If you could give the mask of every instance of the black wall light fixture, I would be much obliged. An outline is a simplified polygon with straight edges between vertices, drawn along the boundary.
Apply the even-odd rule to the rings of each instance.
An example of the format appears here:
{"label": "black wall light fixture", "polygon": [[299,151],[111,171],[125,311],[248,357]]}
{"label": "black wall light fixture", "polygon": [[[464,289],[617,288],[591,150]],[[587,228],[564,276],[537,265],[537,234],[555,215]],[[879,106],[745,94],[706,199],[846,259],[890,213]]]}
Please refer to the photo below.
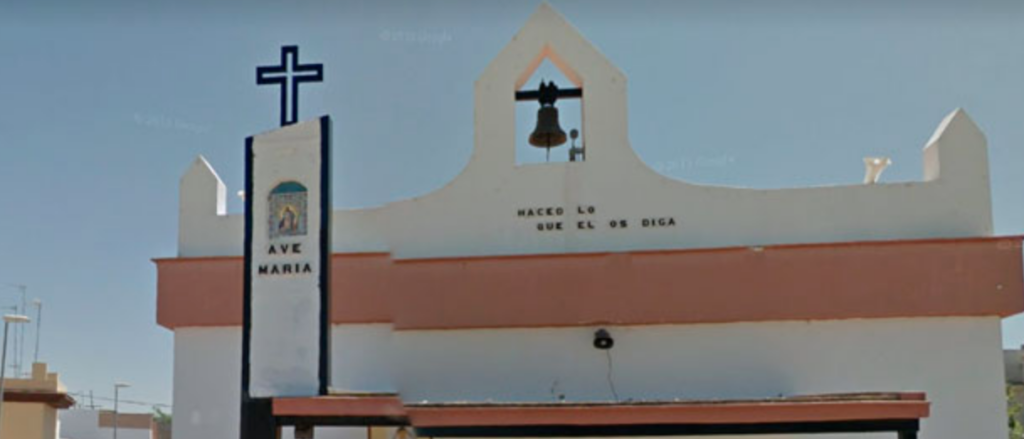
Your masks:
{"label": "black wall light fixture", "polygon": [[611,349],[614,345],[614,340],[611,335],[607,330],[602,328],[598,330],[594,333],[594,338],[593,345],[596,349],[603,350],[607,350]]}

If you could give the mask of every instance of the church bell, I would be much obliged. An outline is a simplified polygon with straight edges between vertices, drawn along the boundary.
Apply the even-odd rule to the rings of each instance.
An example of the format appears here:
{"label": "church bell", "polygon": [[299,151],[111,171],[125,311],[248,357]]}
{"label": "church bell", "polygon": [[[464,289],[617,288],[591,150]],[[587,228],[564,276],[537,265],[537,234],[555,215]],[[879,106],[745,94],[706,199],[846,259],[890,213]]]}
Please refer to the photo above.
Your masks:
{"label": "church bell", "polygon": [[560,128],[558,110],[554,105],[558,96],[558,89],[554,82],[549,82],[545,85],[542,81],[539,88],[539,101],[542,107],[538,110],[536,127],[529,137],[529,143],[536,147],[548,149],[550,154],[550,148],[559,146],[565,144],[567,139],[566,133]]}

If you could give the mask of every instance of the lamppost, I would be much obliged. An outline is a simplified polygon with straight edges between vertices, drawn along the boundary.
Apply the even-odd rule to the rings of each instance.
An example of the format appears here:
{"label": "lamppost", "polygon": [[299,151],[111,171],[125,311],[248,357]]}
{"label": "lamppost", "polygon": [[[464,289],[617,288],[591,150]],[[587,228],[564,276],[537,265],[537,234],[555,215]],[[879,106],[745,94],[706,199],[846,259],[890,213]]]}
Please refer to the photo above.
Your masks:
{"label": "lamppost", "polygon": [[116,382],[114,385],[115,396],[114,401],[113,426],[113,439],[117,439],[118,429],[118,412],[119,390],[122,388],[127,388],[131,386],[130,384],[122,382]]}
{"label": "lamppost", "polygon": [[0,354],[0,436],[2,436],[2,422],[3,414],[2,410],[3,406],[4,388],[4,381],[5,377],[7,345],[9,324],[13,323],[17,324],[30,322],[30,320],[27,316],[14,314],[3,315],[4,325],[2,348],[2,354]]}
{"label": "lamppost", "polygon": [[[17,315],[19,314],[19,310],[17,305],[10,305],[12,306],[8,306],[0,307],[0,310],[9,311],[9,314],[13,314]],[[14,372],[14,367],[16,362],[12,361],[12,366],[11,364],[12,372]],[[16,338],[15,341],[15,346],[12,348],[16,348]]]}
{"label": "lamppost", "polygon": [[33,364],[38,363],[39,361],[40,334],[41,328],[41,317],[43,304],[42,300],[37,298],[33,300],[33,305],[37,308],[36,329],[36,337],[35,344],[34,359]]}
{"label": "lamppost", "polygon": [[[14,358],[12,362],[12,369],[14,369],[14,378],[21,378],[24,355],[24,327],[16,327],[15,331],[13,352]],[[20,308],[14,314],[23,315],[27,313],[27,305],[26,300],[27,286],[20,284],[6,284],[7,286],[15,288],[20,292],[21,298],[21,303]]]}

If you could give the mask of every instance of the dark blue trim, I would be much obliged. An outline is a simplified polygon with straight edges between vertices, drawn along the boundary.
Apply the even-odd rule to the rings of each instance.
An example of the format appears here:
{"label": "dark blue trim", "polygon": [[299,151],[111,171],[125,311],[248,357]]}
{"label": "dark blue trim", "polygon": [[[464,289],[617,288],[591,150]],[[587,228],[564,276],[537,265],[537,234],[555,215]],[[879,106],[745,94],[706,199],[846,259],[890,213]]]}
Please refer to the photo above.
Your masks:
{"label": "dark blue trim", "polygon": [[325,395],[329,394],[331,358],[331,282],[330,276],[331,269],[331,249],[332,210],[331,177],[332,171],[331,160],[332,126],[330,116],[325,115],[320,118],[321,141],[320,212],[320,278],[319,282],[321,303],[320,330],[319,393]]}
{"label": "dark blue trim", "polygon": [[277,418],[273,414],[273,400],[270,398],[253,398],[243,400],[240,421],[240,439],[279,439],[279,435],[280,425]]}
{"label": "dark blue trim", "polygon": [[243,312],[242,357],[241,409],[240,418],[240,439],[254,439],[260,436],[260,432],[267,428],[266,422],[274,423],[272,412],[269,417],[263,413],[265,409],[264,405],[253,400],[250,396],[250,382],[251,372],[250,368],[251,312],[252,241],[253,225],[252,211],[253,179],[253,137],[247,137],[245,143],[245,176],[244,225]]}
{"label": "dark blue trim", "polygon": [[280,183],[271,190],[271,194],[296,193],[303,192],[307,192],[307,188],[303,185],[295,181],[288,181]]}
{"label": "dark blue trim", "polygon": [[250,355],[251,327],[252,311],[251,307],[252,291],[251,285],[252,275],[252,261],[253,215],[252,211],[254,191],[253,168],[254,161],[253,148],[254,137],[247,137],[245,143],[245,186],[244,213],[244,265],[243,308],[242,385],[243,400],[249,398],[250,378]]}

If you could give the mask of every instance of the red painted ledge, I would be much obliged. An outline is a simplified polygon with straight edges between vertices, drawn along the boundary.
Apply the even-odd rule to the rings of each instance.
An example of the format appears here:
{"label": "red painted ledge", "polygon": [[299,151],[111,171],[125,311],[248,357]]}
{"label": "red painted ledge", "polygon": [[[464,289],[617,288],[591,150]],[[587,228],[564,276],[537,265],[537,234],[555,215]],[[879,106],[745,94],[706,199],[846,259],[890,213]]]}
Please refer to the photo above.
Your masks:
{"label": "red painted ledge", "polygon": [[325,396],[315,397],[273,398],[272,411],[275,416],[312,417],[360,417],[364,418],[387,417],[405,417],[406,413],[402,401],[396,396]]}
{"label": "red painted ledge", "polygon": [[3,402],[20,403],[36,403],[45,404],[57,409],[67,409],[75,405],[75,400],[68,394],[61,392],[35,391],[20,389],[7,389],[3,395]]}
{"label": "red painted ledge", "polygon": [[429,403],[404,405],[397,396],[376,397],[336,396],[301,398],[276,398],[273,402],[273,415],[295,417],[406,418],[416,428],[494,426],[596,426],[619,425],[799,423],[876,420],[914,420],[929,417],[930,407],[923,393],[863,393],[775,398],[756,400],[693,401],[652,401],[611,403]]}
{"label": "red painted ledge", "polygon": [[[1009,316],[1024,311],[1024,262],[1021,250],[1022,237],[976,238],[890,241],[664,251],[457,258],[393,261],[387,253],[332,255],[332,320],[335,324],[390,323],[398,330],[582,326],[600,324],[619,325],[678,324],[867,318],[975,316]],[[240,257],[158,259],[158,323],[167,328],[242,325],[242,261]]]}

